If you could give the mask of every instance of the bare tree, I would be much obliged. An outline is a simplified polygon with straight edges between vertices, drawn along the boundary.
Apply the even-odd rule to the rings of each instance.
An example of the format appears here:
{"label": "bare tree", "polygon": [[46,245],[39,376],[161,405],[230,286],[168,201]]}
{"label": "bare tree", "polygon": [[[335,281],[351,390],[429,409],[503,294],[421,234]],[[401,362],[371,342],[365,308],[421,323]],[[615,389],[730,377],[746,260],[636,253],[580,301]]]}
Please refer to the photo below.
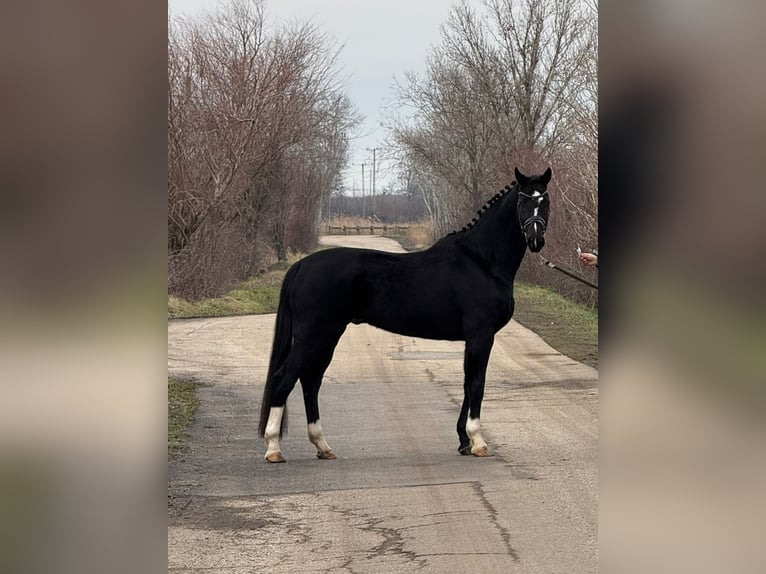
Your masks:
{"label": "bare tree", "polygon": [[199,19],[176,19],[169,22],[168,61],[168,249],[170,290],[192,297],[212,294],[256,271],[273,253],[280,259],[286,258],[292,226],[302,227],[306,221],[312,222],[302,245],[311,244],[321,197],[347,158],[347,133],[358,119],[345,94],[337,63],[337,51],[314,25],[297,23],[278,29],[267,28],[262,0],[232,0],[210,16]]}
{"label": "bare tree", "polygon": [[[404,171],[415,170],[429,187],[424,193],[437,235],[466,224],[476,209],[499,188],[511,181],[516,164],[530,172],[554,166],[554,180],[550,190],[555,204],[547,252],[553,254],[574,253],[574,244],[594,242],[597,236],[597,139],[596,74],[597,32],[595,7],[576,0],[485,0],[482,10],[475,10],[464,2],[454,7],[442,29],[441,43],[430,54],[425,75],[408,74],[397,86],[396,111],[389,114],[388,125],[393,151]],[[526,278],[537,281],[543,279],[541,271],[528,268]],[[398,113],[399,108],[412,111],[408,117]]]}

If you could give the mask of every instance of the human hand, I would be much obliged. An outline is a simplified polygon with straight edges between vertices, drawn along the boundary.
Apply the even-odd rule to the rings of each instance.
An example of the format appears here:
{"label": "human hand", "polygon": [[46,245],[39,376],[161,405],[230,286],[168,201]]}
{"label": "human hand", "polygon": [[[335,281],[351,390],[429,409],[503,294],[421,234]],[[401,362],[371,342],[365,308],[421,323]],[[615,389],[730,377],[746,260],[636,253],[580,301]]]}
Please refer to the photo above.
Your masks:
{"label": "human hand", "polygon": [[598,256],[593,253],[581,253],[578,258],[581,263],[588,266],[598,266]]}

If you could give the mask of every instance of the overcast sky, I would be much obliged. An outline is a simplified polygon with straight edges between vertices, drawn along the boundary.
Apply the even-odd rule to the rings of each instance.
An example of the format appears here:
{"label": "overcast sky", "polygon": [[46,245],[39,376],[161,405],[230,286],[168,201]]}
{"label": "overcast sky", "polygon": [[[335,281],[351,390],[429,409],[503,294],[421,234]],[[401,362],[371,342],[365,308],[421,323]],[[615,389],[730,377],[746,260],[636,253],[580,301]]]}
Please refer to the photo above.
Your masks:
{"label": "overcast sky", "polygon": [[[340,58],[344,73],[350,76],[348,93],[358,110],[366,117],[358,138],[352,145],[352,163],[346,174],[347,187],[361,187],[361,162],[367,163],[365,169],[368,176],[373,154],[366,148],[378,148],[378,157],[384,161],[378,166],[377,189],[382,189],[386,182],[386,169],[391,165],[380,155],[385,133],[381,125],[381,104],[392,95],[393,78],[402,79],[406,71],[422,72],[431,46],[439,43],[440,27],[445,21],[453,0],[270,0],[266,3],[269,22],[293,19],[312,20],[343,46]],[[169,0],[169,9],[172,15],[184,14],[194,15],[215,10],[218,0]]]}

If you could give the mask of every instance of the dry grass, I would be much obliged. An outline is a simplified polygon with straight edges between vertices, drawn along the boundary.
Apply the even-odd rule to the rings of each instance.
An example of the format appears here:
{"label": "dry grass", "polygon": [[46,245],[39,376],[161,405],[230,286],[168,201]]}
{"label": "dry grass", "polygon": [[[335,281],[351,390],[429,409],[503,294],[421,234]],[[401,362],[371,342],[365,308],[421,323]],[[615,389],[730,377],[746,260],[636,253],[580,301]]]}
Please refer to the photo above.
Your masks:
{"label": "dry grass", "polygon": [[433,243],[433,227],[432,222],[428,219],[424,219],[417,222],[410,223],[407,235],[407,238],[414,249],[425,249]]}

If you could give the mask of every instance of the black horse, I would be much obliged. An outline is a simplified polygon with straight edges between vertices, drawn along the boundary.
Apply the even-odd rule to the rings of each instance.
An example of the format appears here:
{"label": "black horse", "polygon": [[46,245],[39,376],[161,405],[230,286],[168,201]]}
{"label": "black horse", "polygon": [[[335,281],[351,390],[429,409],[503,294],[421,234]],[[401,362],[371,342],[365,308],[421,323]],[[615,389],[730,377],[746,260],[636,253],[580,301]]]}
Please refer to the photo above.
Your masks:
{"label": "black horse", "polygon": [[480,431],[480,414],[486,371],[495,333],[508,323],[514,313],[513,280],[528,247],[533,253],[542,250],[549,213],[547,186],[552,176],[550,167],[541,175],[527,177],[515,169],[516,181],[492,198],[464,230],[449,234],[425,251],[399,254],[363,249],[339,248],[315,252],[293,265],[286,275],[281,290],[272,353],[262,403],[259,431],[267,443],[266,461],[284,462],[279,443],[286,421],[285,404],[298,379],[302,382],[310,441],[316,446],[319,459],[336,458],[322,433],[318,405],[318,394],[325,370],[329,366],[335,348],[348,323],[366,323],[402,335],[434,339],[465,341],[464,372],[464,398],[457,425],[460,453],[491,457]]}

